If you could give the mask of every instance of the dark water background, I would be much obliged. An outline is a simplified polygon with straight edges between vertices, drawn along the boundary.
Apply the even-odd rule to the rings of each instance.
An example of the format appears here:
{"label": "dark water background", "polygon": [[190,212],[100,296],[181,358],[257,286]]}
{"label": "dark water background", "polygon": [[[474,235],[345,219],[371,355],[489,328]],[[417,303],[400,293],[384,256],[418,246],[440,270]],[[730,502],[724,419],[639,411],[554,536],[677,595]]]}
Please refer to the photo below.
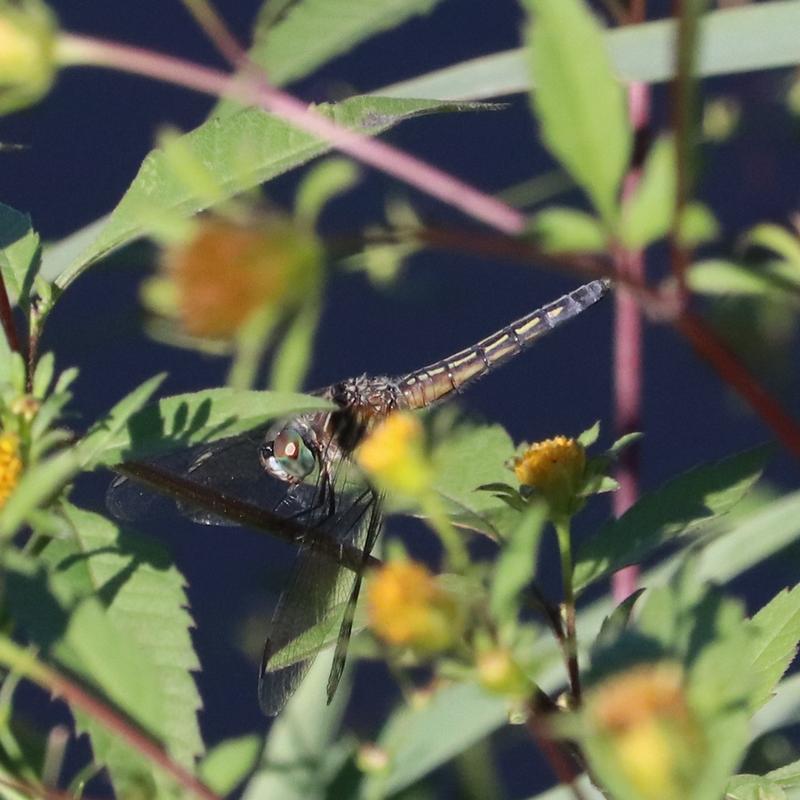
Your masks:
{"label": "dark water background", "polygon": [[[59,238],[111,210],[129,183],[162,124],[188,129],[201,122],[211,103],[207,98],[133,77],[94,70],[74,70],[62,76],[53,92],[39,107],[0,121],[0,140],[27,145],[27,150],[0,155],[0,201],[29,213],[45,239]],[[416,257],[392,291],[378,291],[361,276],[335,274],[330,282],[308,389],[360,372],[397,374],[457,350],[574,286],[575,282],[530,268],[437,252]],[[188,580],[198,653],[204,670],[196,677],[206,706],[201,721],[207,743],[266,727],[255,700],[255,662],[239,647],[247,621],[266,622],[282,573],[291,564],[291,549],[244,532],[177,523],[147,531],[164,539]],[[85,425],[154,372],[168,370],[167,394],[222,384],[226,364],[153,343],[142,336],[138,284],[150,268],[147,248],[106,268],[95,268],[69,291],[50,322],[43,347],[54,350],[60,366],[80,365],[76,407]],[[469,392],[461,402],[470,413],[504,425],[516,440],[579,432],[599,418],[611,425],[611,302],[606,302]],[[645,403],[642,484],[649,489],[681,470],[771,438],[669,329],[650,327],[646,331]],[[797,204],[800,170],[796,127],[779,102],[789,78],[783,71],[711,82],[708,93],[731,92],[744,102],[742,129],[736,139],[706,152],[701,196],[718,212],[728,237],[762,218],[783,222]],[[365,91],[467,58],[517,46],[522,18],[515,3],[450,2],[430,16],[415,20],[336,61],[293,91],[311,101],[341,95],[344,87]],[[389,140],[491,192],[552,167],[538,143],[524,97],[514,96],[503,113],[428,118],[407,123],[388,135]],[[77,0],[55,4],[64,26],[73,31],[119,39],[209,63],[220,61],[179,4],[153,1],[92,3]],[[323,222],[330,233],[351,233],[380,218],[384,195],[396,185],[384,176],[370,175],[348,199],[333,206]],[[736,583],[754,608],[796,577],[798,558],[791,556]],[[508,784],[523,796],[544,783],[526,747],[505,759]],[[220,5],[233,26],[243,37],[258,4],[255,0]],[[96,476],[80,484],[77,499],[101,511],[106,476]],[[796,464],[778,454],[769,477],[787,488],[797,484]],[[431,220],[459,222],[455,214],[426,198],[411,195],[419,210]],[[291,197],[294,175],[269,185],[269,196],[279,203]],[[656,89],[655,120],[665,119],[666,91]],[[421,532],[413,524],[394,519],[389,531]],[[385,708],[392,696],[383,689],[374,706]],[[356,722],[368,736],[370,714]],[[657,253],[652,268],[656,274],[665,271]],[[797,398],[790,390],[787,402],[798,413]]]}

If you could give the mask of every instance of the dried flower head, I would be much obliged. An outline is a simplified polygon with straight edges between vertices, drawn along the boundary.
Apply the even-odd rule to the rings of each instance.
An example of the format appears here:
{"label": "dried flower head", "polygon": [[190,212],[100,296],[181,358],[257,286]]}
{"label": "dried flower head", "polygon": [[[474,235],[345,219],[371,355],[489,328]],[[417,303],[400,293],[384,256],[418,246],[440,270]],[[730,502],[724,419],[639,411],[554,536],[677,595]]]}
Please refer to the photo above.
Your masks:
{"label": "dried flower head", "polygon": [[396,560],[385,565],[370,579],[368,594],[368,607],[369,625],[375,635],[390,645],[410,648],[421,653],[433,653],[445,651],[456,641],[462,631],[462,614],[455,597],[440,586],[436,579],[425,566],[417,562],[406,560]]}
{"label": "dried flower head", "polygon": [[293,306],[306,295],[310,284],[319,278],[320,251],[313,234],[283,218],[271,218],[259,224],[243,224],[219,217],[203,218],[190,239],[165,250],[162,266],[173,287],[177,305],[177,314],[184,330],[192,336],[213,339],[232,338],[254,312],[269,306]]}

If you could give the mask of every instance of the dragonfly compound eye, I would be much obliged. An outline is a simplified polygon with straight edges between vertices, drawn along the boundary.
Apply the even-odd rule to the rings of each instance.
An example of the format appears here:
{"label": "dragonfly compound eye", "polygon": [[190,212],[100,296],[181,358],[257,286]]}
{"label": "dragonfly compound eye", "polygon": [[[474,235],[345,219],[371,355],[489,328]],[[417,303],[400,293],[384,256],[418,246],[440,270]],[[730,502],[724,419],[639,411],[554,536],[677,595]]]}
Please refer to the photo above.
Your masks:
{"label": "dragonfly compound eye", "polygon": [[[294,429],[286,428],[277,435],[271,445],[271,454],[267,459],[266,468],[278,476],[286,480],[301,479],[311,473],[315,465],[315,460],[313,452],[306,443],[300,433]],[[268,445],[263,445],[262,451],[266,449]]]}

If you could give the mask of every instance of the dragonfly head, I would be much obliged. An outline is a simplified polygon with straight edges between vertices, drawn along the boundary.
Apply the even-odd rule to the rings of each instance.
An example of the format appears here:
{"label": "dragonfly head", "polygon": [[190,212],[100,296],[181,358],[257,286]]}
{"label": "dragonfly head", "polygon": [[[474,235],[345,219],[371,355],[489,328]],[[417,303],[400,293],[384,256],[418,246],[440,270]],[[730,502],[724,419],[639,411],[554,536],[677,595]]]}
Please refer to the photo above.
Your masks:
{"label": "dragonfly head", "polygon": [[299,483],[314,470],[316,463],[314,450],[308,444],[299,430],[291,424],[280,429],[274,437],[269,433],[266,439],[259,449],[259,456],[262,466],[268,473],[281,480],[291,483]]}

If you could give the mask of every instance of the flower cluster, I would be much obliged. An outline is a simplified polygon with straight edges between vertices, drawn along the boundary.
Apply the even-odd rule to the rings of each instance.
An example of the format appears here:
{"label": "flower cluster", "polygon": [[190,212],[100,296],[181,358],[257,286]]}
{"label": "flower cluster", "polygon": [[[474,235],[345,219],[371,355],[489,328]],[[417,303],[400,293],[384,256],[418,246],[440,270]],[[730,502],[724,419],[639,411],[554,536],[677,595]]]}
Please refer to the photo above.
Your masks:
{"label": "flower cluster", "polygon": [[20,450],[20,440],[16,434],[5,432],[0,435],[0,509],[4,506],[19,481],[23,468],[23,462]]}

